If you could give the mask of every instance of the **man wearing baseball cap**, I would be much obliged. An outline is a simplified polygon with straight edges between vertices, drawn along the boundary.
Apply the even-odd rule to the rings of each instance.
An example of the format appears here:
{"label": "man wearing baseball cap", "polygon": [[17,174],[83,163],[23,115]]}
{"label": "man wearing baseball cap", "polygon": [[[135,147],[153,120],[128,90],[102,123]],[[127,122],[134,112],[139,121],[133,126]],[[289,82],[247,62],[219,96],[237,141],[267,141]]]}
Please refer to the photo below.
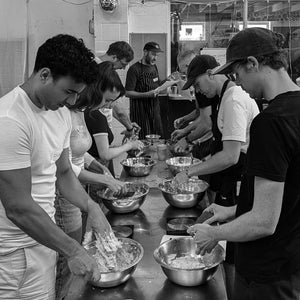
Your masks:
{"label": "man wearing baseball cap", "polygon": [[161,82],[156,64],[155,65],[157,57],[162,51],[158,43],[154,42],[149,42],[144,45],[144,54],[142,59],[138,61],[130,67],[127,73],[125,89],[126,89],[126,96],[130,98],[130,117],[133,122],[135,122],[141,126],[140,137],[144,139],[147,134],[158,134],[162,136],[162,123],[160,113],[159,101],[156,96],[163,90],[175,83],[174,81],[168,81],[161,86]]}
{"label": "man wearing baseball cap", "polygon": [[[281,35],[266,29],[258,28],[248,28],[235,35],[228,45],[226,56],[227,60],[226,64],[217,70],[214,74],[234,73],[237,79],[237,83],[253,97],[268,100],[270,105],[253,120],[250,131],[250,140],[245,171],[241,185],[238,206],[224,207],[214,204],[206,209],[215,215],[204,225],[196,225],[190,229],[190,233],[194,235],[202,253],[210,250],[220,240],[234,241],[237,245],[235,260],[236,269],[235,292],[235,299],[286,299],[300,299],[300,187],[299,183],[300,155],[300,88],[292,81],[287,72],[288,64],[287,56],[282,47],[284,41]],[[217,221],[227,222],[217,227],[207,225]]]}
{"label": "man wearing baseball cap", "polygon": [[[249,143],[249,129],[252,121],[259,111],[255,100],[251,99],[247,93],[237,86],[224,75],[212,75],[213,70],[219,65],[214,57],[209,55],[198,55],[193,59],[188,68],[187,81],[183,88],[188,88],[193,85],[196,92],[200,92],[208,98],[213,98],[218,96],[217,100],[212,105],[212,129],[214,140],[211,149],[211,157],[200,164],[191,167],[186,171],[177,174],[175,180],[181,183],[186,181],[191,176],[201,176],[210,174],[210,189],[216,193],[215,203],[226,206],[232,206],[236,204],[237,200],[237,182],[240,181],[245,163],[246,154]],[[227,246],[226,257],[224,265],[226,276],[226,286],[228,299],[232,299],[233,286],[234,280],[234,261],[233,244],[228,242]]]}

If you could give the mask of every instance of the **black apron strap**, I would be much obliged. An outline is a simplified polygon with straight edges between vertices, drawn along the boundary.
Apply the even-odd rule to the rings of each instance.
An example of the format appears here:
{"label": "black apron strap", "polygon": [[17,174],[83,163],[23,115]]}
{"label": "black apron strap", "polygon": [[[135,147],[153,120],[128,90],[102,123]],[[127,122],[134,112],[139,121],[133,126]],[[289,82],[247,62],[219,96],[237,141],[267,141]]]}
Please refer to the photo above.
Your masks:
{"label": "black apron strap", "polygon": [[[245,159],[246,155],[241,152],[238,163],[222,171],[215,173],[211,175],[210,186],[212,190],[219,192],[222,198],[227,198],[230,203],[218,203],[224,205],[234,205],[236,188],[236,182],[240,180],[242,175],[245,163]],[[211,151],[212,155],[223,150],[222,134],[219,129],[217,122],[219,110],[220,105],[227,87],[230,80],[226,80],[223,85],[220,96],[220,99],[214,110],[212,114],[212,128],[214,139],[213,145]]]}

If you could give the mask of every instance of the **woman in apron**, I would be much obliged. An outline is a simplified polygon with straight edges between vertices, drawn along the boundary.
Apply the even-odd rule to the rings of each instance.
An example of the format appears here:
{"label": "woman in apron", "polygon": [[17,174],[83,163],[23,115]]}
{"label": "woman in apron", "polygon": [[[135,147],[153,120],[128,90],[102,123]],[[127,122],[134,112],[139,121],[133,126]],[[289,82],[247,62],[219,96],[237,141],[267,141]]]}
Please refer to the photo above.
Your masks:
{"label": "woman in apron", "polygon": [[[194,85],[195,90],[204,94],[209,98],[219,95],[219,101],[212,103],[212,129],[214,140],[211,151],[211,158],[200,164],[191,167],[186,171],[177,174],[176,181],[180,183],[187,181],[189,177],[210,174],[210,189],[216,193],[215,202],[224,206],[231,206],[236,204],[237,190],[237,182],[241,180],[247,148],[249,143],[249,130],[251,122],[259,112],[256,102],[245,92],[241,88],[237,86],[224,75],[212,75],[212,71],[218,65],[214,57],[207,55],[200,55],[191,62],[189,68],[187,85]],[[226,259],[224,265],[226,276],[226,285],[229,300],[232,294],[234,278],[233,257],[233,245],[228,242],[226,252]]]}

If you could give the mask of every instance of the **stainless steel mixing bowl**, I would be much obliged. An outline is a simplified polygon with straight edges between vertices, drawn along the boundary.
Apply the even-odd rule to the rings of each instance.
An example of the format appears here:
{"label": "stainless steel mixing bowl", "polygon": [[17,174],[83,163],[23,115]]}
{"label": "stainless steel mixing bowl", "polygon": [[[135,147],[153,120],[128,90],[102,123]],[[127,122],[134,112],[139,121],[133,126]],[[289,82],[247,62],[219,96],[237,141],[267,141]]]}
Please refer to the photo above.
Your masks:
{"label": "stainless steel mixing bowl", "polygon": [[127,152],[130,157],[135,157],[142,156],[148,151],[151,144],[151,142],[147,140],[141,140],[142,143],[143,141],[144,146],[141,150],[137,149],[132,149],[128,151]]}
{"label": "stainless steel mixing bowl", "polygon": [[150,158],[142,157],[138,157],[136,158],[130,158],[124,159],[121,163],[126,173],[131,176],[136,177],[148,176],[156,163],[155,161]]}
{"label": "stainless steel mixing bowl", "polygon": [[180,187],[175,187],[171,180],[169,180],[159,184],[159,189],[161,190],[164,197],[167,202],[171,205],[178,208],[189,208],[194,206],[198,204],[198,203],[202,198],[205,192],[209,185],[208,183],[202,180],[196,179],[190,179],[185,183],[180,185]]}
{"label": "stainless steel mixing bowl", "polygon": [[177,255],[177,257],[189,255],[193,256],[197,255],[195,253],[196,247],[194,241],[192,237],[182,237],[169,240],[161,244],[154,252],[154,257],[157,263],[159,263],[163,271],[168,278],[168,279],[177,284],[184,286],[196,286],[204,283],[211,279],[217,270],[219,264],[224,260],[225,256],[225,252],[222,246],[218,245],[209,253],[201,257],[204,264],[204,266],[200,268],[187,269],[181,268],[174,268],[170,266],[170,260],[174,259],[174,256]]}
{"label": "stainless steel mixing bowl", "polygon": [[172,173],[174,175],[189,168],[192,165],[201,163],[201,160],[197,159],[198,158],[186,157],[174,157],[167,160],[166,159],[166,163],[168,167]]}
{"label": "stainless steel mixing bowl", "polygon": [[[134,240],[127,238],[119,238],[120,241],[122,241],[123,247],[129,251],[134,253],[134,258],[132,262],[125,268],[121,270],[107,272],[101,273],[101,278],[97,281],[90,281],[91,284],[95,286],[104,288],[117,286],[127,281],[131,277],[137,266],[137,265],[142,258],[144,253],[144,249],[139,243]],[[90,254],[94,256],[97,250],[96,246],[94,241],[84,246]]]}
{"label": "stainless steel mixing bowl", "polygon": [[136,210],[141,207],[144,202],[149,191],[149,186],[143,183],[126,183],[126,190],[129,192],[134,192],[132,196],[126,197],[125,198],[119,197],[115,197],[110,189],[107,188],[98,192],[99,197],[101,197],[104,205],[111,211],[117,213],[127,213],[132,212]]}

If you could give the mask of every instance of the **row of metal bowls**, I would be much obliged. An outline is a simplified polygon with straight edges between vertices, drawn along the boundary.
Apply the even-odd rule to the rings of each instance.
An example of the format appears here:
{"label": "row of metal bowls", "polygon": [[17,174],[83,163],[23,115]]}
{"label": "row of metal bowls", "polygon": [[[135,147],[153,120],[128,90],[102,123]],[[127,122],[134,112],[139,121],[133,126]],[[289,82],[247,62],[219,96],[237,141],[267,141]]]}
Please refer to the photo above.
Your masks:
{"label": "row of metal bowls", "polygon": [[[156,163],[153,159],[145,157],[131,157],[121,161],[121,165],[122,165],[126,173],[130,176],[137,177],[141,177],[149,175],[153,168]],[[192,164],[193,165],[201,163],[201,160],[191,157],[174,157],[167,160],[166,159],[166,163],[168,167],[172,173],[174,175],[189,168]]]}
{"label": "row of metal bowls", "polygon": [[[205,264],[203,267],[190,269],[186,268],[175,268],[170,265],[170,254],[177,257],[189,255],[195,255],[195,244],[192,237],[181,237],[168,240],[160,245],[154,251],[153,255],[155,260],[161,267],[168,279],[177,284],[184,286],[196,286],[204,283],[211,279],[215,273],[220,263],[224,260],[225,252],[223,248],[218,244],[211,252],[202,257],[202,259]],[[132,275],[143,256],[144,252],[143,246],[134,240],[126,238],[119,238],[123,245],[134,254],[134,259],[127,267],[121,270],[105,272],[101,273],[101,278],[97,281],[89,281],[92,285],[104,288],[117,286],[127,281]],[[97,248],[94,241],[84,246],[86,249],[92,256],[96,254]]]}
{"label": "row of metal bowls", "polygon": [[[159,188],[161,191],[165,200],[172,206],[179,208],[189,208],[193,207],[199,203],[202,199],[205,192],[208,187],[208,183],[202,180],[196,179],[190,179],[184,184],[179,186],[179,188],[175,188],[171,180],[168,180],[163,183],[159,184]],[[126,183],[126,185],[130,187],[128,189],[134,192],[132,196],[121,198],[114,196],[112,191],[108,188],[98,191],[98,195],[101,199],[106,208],[115,213],[127,213],[132,212],[136,210],[141,207],[144,202],[149,191],[149,186],[143,183],[136,183]]]}

